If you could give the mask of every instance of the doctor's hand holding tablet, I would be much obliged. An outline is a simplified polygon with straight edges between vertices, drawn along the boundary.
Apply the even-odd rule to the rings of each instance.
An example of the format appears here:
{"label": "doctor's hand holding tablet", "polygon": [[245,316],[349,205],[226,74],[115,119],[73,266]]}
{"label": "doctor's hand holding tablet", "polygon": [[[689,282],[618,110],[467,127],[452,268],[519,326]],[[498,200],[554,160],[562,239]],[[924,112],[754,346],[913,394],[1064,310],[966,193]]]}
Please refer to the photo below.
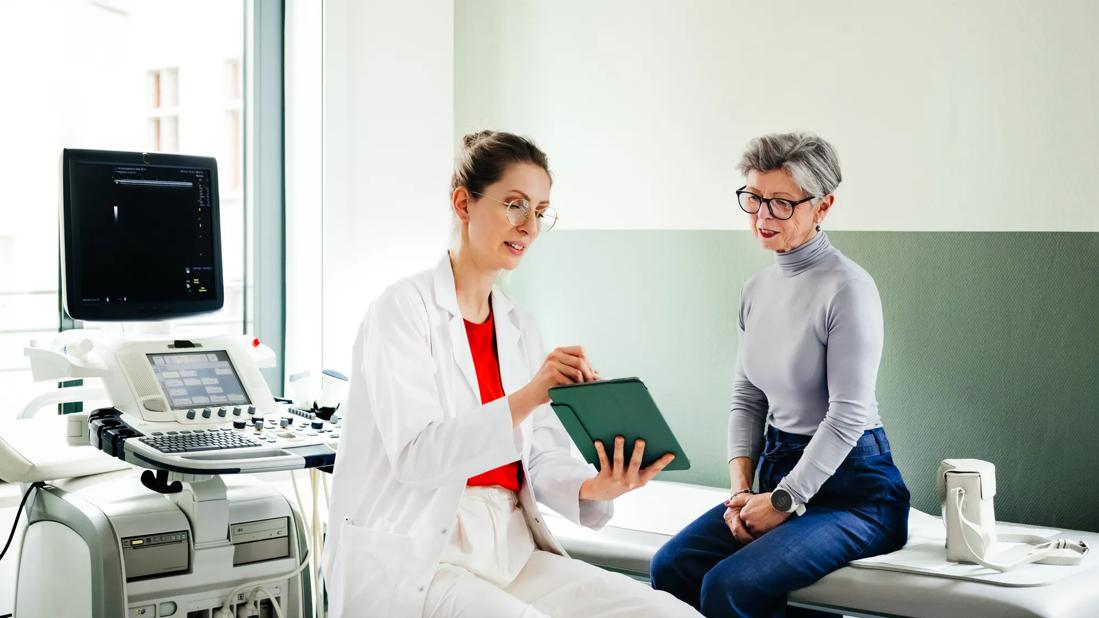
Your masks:
{"label": "doctor's hand holding tablet", "polygon": [[[530,383],[509,397],[514,425],[518,426],[537,406],[550,403],[578,448],[589,462],[597,466],[599,474],[583,482],[579,498],[587,500],[612,500],[627,492],[641,487],[671,464],[681,450],[643,384],[635,378],[602,381],[581,346],[557,347],[550,353]],[[656,440],[646,459],[647,436]],[[630,458],[626,460],[627,436],[631,436]],[[683,455],[683,463],[674,469],[688,469],[689,463]],[[613,443],[613,455],[608,455],[607,442]]]}

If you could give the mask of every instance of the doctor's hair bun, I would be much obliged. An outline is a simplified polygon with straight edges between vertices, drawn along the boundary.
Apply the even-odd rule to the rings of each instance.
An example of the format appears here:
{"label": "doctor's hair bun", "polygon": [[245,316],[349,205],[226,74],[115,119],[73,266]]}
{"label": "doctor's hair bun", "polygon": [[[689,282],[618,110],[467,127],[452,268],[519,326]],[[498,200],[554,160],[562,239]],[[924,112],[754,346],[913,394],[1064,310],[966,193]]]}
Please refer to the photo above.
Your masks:
{"label": "doctor's hair bun", "polygon": [[496,134],[496,132],[491,130],[483,130],[477,132],[466,134],[463,138],[463,144],[466,149],[472,148],[474,146],[479,142]]}
{"label": "doctor's hair bun", "polygon": [[462,140],[463,146],[458,156],[451,182],[451,191],[459,187],[465,187],[470,193],[479,194],[502,177],[509,165],[520,163],[527,163],[539,166],[552,178],[546,154],[527,138],[503,131],[483,130],[465,135]]}

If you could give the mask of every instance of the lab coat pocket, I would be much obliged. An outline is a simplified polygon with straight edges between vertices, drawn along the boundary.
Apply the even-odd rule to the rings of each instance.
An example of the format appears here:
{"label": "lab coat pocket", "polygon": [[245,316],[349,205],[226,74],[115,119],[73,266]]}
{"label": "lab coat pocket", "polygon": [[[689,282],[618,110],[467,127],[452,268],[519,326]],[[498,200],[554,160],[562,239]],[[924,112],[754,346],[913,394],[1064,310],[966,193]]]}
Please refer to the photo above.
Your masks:
{"label": "lab coat pocket", "polygon": [[362,527],[345,520],[341,525],[341,533],[336,555],[340,569],[335,573],[341,593],[339,597],[342,603],[334,603],[333,618],[348,617],[383,617],[392,615],[394,608],[402,605],[399,598],[408,579],[411,565],[406,559],[415,541],[411,537]]}

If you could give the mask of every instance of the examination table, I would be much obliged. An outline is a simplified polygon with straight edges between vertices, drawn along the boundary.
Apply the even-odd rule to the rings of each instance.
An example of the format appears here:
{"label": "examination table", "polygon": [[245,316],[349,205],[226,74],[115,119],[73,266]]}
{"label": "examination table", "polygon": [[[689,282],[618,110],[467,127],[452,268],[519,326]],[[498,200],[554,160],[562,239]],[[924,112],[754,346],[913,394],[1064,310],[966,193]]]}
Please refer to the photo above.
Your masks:
{"label": "examination table", "polygon": [[[1099,558],[1093,551],[1080,566],[1072,567],[1044,567],[1066,570],[1050,584],[1026,587],[998,585],[924,575],[848,566],[832,573],[813,585],[795,592],[789,598],[789,604],[854,616],[913,616],[942,617],[951,616],[1011,618],[1018,617],[1099,617]],[[725,500],[728,492],[720,489],[679,483],[653,481],[643,488],[616,499],[615,514],[606,527],[598,531],[581,528],[546,509],[547,523],[572,557],[647,581],[650,558],[668,539],[702,513]],[[1065,538],[1082,539],[1093,547],[1099,547],[1099,533],[1060,530]],[[941,521],[914,509],[910,521],[941,526]]]}

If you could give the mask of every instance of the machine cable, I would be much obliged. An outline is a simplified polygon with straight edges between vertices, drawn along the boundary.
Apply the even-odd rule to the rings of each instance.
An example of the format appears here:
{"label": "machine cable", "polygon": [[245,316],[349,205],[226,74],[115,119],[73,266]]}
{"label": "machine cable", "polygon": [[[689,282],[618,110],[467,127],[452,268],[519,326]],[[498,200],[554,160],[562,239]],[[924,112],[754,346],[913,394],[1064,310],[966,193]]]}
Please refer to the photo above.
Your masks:
{"label": "machine cable", "polygon": [[[15,516],[9,536],[0,554],[1,561],[9,549],[17,529],[20,516],[24,508],[30,494],[32,490],[39,488],[46,484],[42,482],[33,482],[28,488],[24,494],[16,511]],[[0,615],[0,618],[4,618],[11,615],[9,614],[5,615]]]}

